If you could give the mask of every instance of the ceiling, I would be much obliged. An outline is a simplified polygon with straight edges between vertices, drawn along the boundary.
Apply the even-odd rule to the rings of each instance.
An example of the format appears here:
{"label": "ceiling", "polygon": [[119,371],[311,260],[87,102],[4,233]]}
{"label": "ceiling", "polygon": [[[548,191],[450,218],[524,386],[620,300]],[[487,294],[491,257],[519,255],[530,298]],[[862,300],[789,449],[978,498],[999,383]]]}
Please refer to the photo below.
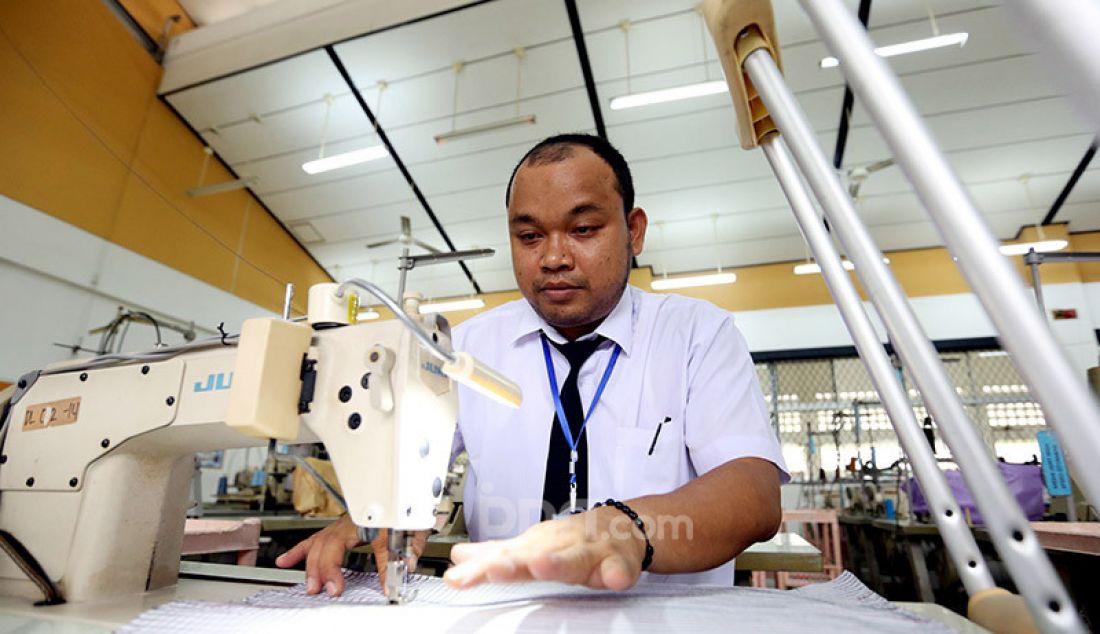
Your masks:
{"label": "ceiling", "polygon": [[[493,247],[497,255],[467,264],[482,292],[514,289],[503,200],[505,185],[515,163],[537,140],[558,132],[596,130],[564,0],[492,0],[336,43],[334,49],[448,238],[457,249]],[[721,78],[721,70],[693,0],[576,0],[607,135],[632,164],[638,204],[648,212],[652,228],[639,263],[672,273],[802,259],[807,253],[781,193],[761,154],[740,149],[728,94],[612,112],[607,103],[615,96]],[[445,249],[445,240],[392,157],[311,177],[300,166],[320,154],[323,130],[325,156],[380,143],[368,118],[325,49],[317,49],[164,94],[165,98],[239,176],[257,176],[253,192],[335,278],[367,277],[395,291],[397,246],[367,249],[365,245],[396,236],[401,215],[410,216],[415,237]],[[1093,138],[1000,5],[980,0],[880,0],[871,7],[871,34],[876,43],[887,44],[930,36],[929,9],[942,32],[969,31],[967,46],[891,58],[891,64],[997,236],[1005,240],[1044,217]],[[835,145],[844,85],[839,69],[819,69],[818,60],[827,54],[794,0],[775,0],[786,77],[830,156]],[[884,251],[943,244],[896,167],[873,174],[862,186],[858,209]],[[1091,165],[1056,218],[1075,231],[1100,229],[1100,165]],[[409,285],[433,298],[474,293],[470,278],[454,263],[414,270]],[[856,101],[844,162],[845,169],[887,158],[887,149]],[[536,114],[538,123],[436,145],[433,136],[450,130],[506,119],[519,114]],[[453,64],[466,63],[457,77]],[[630,20],[628,36],[619,24]]]}

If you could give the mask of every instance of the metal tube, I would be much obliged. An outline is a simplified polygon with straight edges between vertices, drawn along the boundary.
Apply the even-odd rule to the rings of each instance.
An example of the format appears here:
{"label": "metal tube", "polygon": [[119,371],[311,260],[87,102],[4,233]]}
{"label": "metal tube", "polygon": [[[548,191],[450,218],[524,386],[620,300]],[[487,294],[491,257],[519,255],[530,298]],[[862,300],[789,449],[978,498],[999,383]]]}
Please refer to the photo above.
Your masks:
{"label": "metal tube", "polygon": [[283,320],[291,320],[292,303],[295,293],[295,285],[292,283],[287,283],[286,286],[282,316]]}
{"label": "metal tube", "polygon": [[[1024,262],[1028,265],[1031,275],[1033,289],[1037,305],[1045,321],[1047,313],[1041,285],[1040,268],[1046,257],[1032,249],[1024,256]],[[1070,522],[1074,522],[1078,521],[1076,510],[1076,504],[1072,489],[1070,495],[1066,496],[1067,506],[1066,519]],[[1069,459],[1067,457],[1067,468],[1072,469]]]}
{"label": "metal tube", "polygon": [[1085,632],[1075,609],[1013,495],[1009,491],[987,451],[981,437],[967,417],[946,371],[869,233],[856,214],[853,204],[822,152],[815,135],[768,52],[759,49],[746,57],[744,68],[817,197],[882,320],[898,353],[914,378],[925,403],[937,421],[984,518],[995,546],[1041,628],[1047,631]]}
{"label": "metal tube", "polygon": [[[969,596],[994,586],[991,575],[934,455],[925,440],[906,394],[894,375],[894,369],[832,242],[816,213],[787,148],[778,135],[771,135],[760,144],[790,204],[803,235],[821,269],[822,274],[886,411],[929,503],[932,515],[965,588]],[[857,405],[856,418],[858,426],[859,414]]]}
{"label": "metal tube", "polygon": [[[869,112],[926,209],[969,284],[982,303],[1021,376],[1026,380],[1072,462],[1078,466],[1077,477],[1090,500],[1100,500],[1100,445],[1100,405],[1068,361],[1042,315],[1032,308],[1025,286],[1009,260],[999,254],[997,242],[893,74],[883,60],[873,53],[871,40],[839,0],[802,0],[802,4],[830,51],[840,60],[842,70]],[[1067,10],[1057,1],[1058,8],[1040,12],[1044,18],[1055,19],[1053,14]],[[1087,36],[1094,47],[1098,30]],[[1033,6],[1031,2],[1018,2],[1019,6]],[[1097,57],[1086,61],[1096,65]]]}
{"label": "metal tube", "polygon": [[1039,272],[1039,264],[1037,262],[1029,264],[1033,283],[1033,288],[1038,308],[1045,317],[1046,313],[1045,305],[1043,297]]}
{"label": "metal tube", "polygon": [[1031,249],[1024,257],[1024,261],[1029,267],[1032,279],[1032,284],[1037,306],[1045,321],[1046,318],[1046,310],[1042,292],[1041,281],[1039,267],[1043,262],[1044,256]]}
{"label": "metal tube", "polygon": [[357,287],[372,294],[402,322],[422,345],[426,349],[440,360],[453,363],[456,359],[454,353],[444,349],[436,342],[432,338],[414,318],[406,313],[398,303],[374,283],[358,278],[350,278],[339,285],[336,291],[336,296],[341,299],[351,287]]}
{"label": "metal tube", "polygon": [[403,247],[399,267],[399,282],[397,298],[398,302],[404,302],[404,297],[408,273],[411,268],[411,266],[408,261],[410,251],[407,245]]}
{"label": "metal tube", "polygon": [[779,392],[777,366],[774,361],[768,364],[770,384],[772,418],[774,430],[776,434],[776,439],[781,439],[780,425],[779,400]]}

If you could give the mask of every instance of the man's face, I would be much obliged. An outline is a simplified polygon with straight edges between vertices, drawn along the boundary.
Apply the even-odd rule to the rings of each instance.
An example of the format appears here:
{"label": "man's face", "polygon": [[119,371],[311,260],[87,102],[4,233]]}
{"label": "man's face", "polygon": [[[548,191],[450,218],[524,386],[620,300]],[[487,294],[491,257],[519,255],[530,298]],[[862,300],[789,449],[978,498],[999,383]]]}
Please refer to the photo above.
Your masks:
{"label": "man's face", "polygon": [[624,217],[622,198],[616,189],[614,173],[608,164],[586,147],[574,146],[570,158],[545,164],[521,166],[515,176],[508,211],[513,267],[520,290],[539,315],[566,336],[572,338],[591,332],[618,302],[629,274],[631,256],[639,254],[643,248],[646,219],[645,212],[637,207]]}

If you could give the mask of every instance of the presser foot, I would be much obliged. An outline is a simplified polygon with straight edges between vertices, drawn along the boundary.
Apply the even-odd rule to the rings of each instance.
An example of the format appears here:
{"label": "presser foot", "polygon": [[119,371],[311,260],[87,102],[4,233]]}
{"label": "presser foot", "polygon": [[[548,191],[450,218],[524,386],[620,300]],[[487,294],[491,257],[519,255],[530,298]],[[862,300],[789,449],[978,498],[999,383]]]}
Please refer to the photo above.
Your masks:
{"label": "presser foot", "polygon": [[388,537],[388,541],[385,585],[383,589],[389,605],[399,605],[412,601],[416,595],[416,589],[408,587],[408,562],[412,560],[413,555],[411,534],[406,535],[406,531],[390,530]]}

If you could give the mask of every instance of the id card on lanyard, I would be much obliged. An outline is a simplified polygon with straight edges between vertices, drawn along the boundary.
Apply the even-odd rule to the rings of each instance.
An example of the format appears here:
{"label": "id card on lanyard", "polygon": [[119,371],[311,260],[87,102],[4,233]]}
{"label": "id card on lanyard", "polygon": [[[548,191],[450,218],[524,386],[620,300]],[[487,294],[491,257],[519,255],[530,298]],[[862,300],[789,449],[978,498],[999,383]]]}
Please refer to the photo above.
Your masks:
{"label": "id card on lanyard", "polygon": [[578,512],[576,508],[577,493],[576,476],[576,464],[579,458],[577,449],[579,442],[609,380],[621,351],[620,347],[616,344],[606,368],[576,437],[572,435],[570,425],[562,404],[549,344],[545,334],[540,334],[550,390],[561,429],[570,450],[570,457],[568,474],[569,480],[569,514],[574,514]]}

